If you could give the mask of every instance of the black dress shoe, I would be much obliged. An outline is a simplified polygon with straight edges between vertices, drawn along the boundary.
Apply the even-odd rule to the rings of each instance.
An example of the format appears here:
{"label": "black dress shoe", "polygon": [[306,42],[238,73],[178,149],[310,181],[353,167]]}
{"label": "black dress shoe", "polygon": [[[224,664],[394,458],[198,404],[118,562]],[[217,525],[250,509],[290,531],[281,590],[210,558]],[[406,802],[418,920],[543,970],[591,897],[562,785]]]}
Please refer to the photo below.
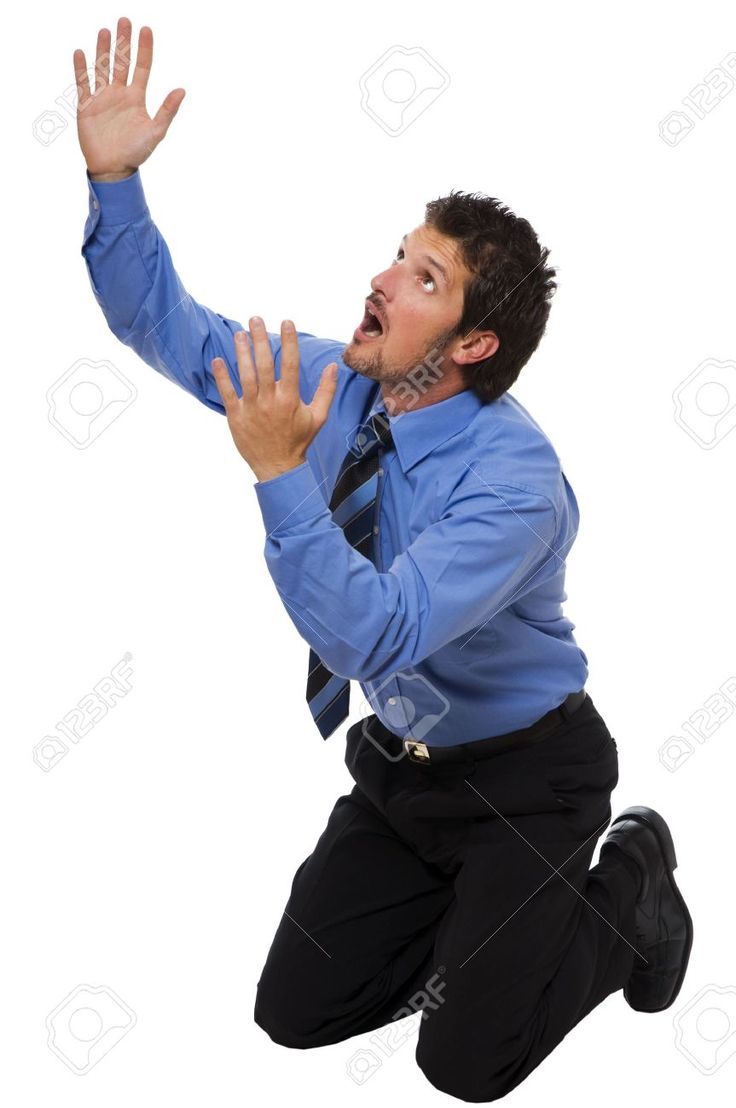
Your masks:
{"label": "black dress shoe", "polygon": [[636,946],[647,962],[636,956],[631,974],[623,989],[625,998],[634,1010],[649,1012],[663,1011],[672,1004],[679,992],[685,975],[693,939],[693,926],[689,912],[672,874],[677,865],[673,841],[668,827],[662,816],[649,807],[632,806],[623,810],[613,821],[601,848],[601,856],[614,844],[637,864],[642,879],[635,906]]}

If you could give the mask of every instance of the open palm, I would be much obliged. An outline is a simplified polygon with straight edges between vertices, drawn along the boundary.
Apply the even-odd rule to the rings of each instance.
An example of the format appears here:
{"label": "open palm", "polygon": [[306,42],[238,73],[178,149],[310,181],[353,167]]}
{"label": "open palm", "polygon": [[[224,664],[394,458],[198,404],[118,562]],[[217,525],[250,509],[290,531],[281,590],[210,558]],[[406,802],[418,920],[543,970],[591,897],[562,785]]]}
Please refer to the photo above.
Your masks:
{"label": "open palm", "polygon": [[90,91],[86,59],[82,49],[74,50],[75,80],[79,91],[77,121],[79,141],[90,175],[122,174],[132,172],[146,160],[164,137],[185,95],[185,90],[180,88],[170,91],[153,119],[146,111],[145,94],[152,63],[153,47],[153,31],[145,25],[139,32],[138,51],[132,82],[127,84],[130,62],[131,22],[123,17],[118,21],[111,80],[110,81],[111,41],[110,31],[104,28],[98,33],[94,91]]}

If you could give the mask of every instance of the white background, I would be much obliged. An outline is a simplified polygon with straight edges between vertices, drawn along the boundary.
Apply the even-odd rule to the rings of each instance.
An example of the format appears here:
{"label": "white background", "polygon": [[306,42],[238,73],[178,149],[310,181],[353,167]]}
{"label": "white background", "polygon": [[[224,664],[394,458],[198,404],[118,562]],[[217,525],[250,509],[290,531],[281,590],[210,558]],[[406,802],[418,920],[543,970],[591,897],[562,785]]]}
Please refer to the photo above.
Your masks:
{"label": "white background", "polygon": [[[426,201],[456,188],[496,195],[531,221],[558,269],[558,289],[544,341],[512,389],[555,444],[581,508],[581,530],[568,560],[566,612],[591,663],[588,689],[618,743],[621,775],[612,805],[651,804],[670,822],[678,852],[677,878],[695,921],[695,942],[685,986],[672,1009],[652,1016],[635,1012],[615,993],[583,1020],[508,1100],[521,1105],[638,1102],[732,1104],[736,1071],[736,967],[732,925],[734,720],[731,715],[672,772],[660,759],[660,747],[734,674],[733,491],[736,439],[726,410],[715,446],[706,449],[676,420],[673,393],[705,360],[735,360],[733,173],[736,90],[700,118],[682,102],[736,47],[736,18],[726,4],[420,3],[230,5],[214,0],[196,11],[152,2],[122,9],[90,3],[24,7],[6,41],[3,80],[5,127],[3,490],[5,761],[0,786],[2,909],[0,1081],[15,1108],[34,1105],[282,1104],[450,1103],[415,1067],[413,1037],[360,1086],[350,1079],[345,1064],[370,1036],[307,1052],[278,1047],[251,1019],[255,987],[297,867],[312,849],[336,798],[353,784],[343,761],[345,730],[359,717],[360,687],[353,684],[351,720],[323,743],[304,701],[307,649],[277,596],[263,558],[264,532],[250,471],[234,448],[225,420],[155,373],[113,337],[93,297],[80,251],[89,198],[74,116],[56,102],[73,83],[72,50],[82,46],[91,65],[99,26],[114,28],[121,13],[154,30],[154,60],[147,101],[151,115],[175,86],[188,92],[166,139],[140,171],[148,203],[187,290],[200,302],[244,323],[257,312],[273,332],[287,315],[304,331],[349,341],[374,275],[389,264],[402,233],[421,222]],[[137,399],[86,449],[77,449],[48,421],[47,391],[79,358],[111,361],[137,389]],[[135,1012],[136,1026],[88,1073],[77,1076],[47,1045],[46,1017],[79,984],[108,987]],[[360,77],[395,45],[421,48],[449,74],[450,85],[400,134],[391,135],[361,105]],[[33,749],[128,651],[133,687],[51,770],[40,769]],[[726,990],[690,1033],[692,1048],[709,1064],[708,1035],[723,1039],[721,1068],[707,1076],[675,1046],[676,1014],[705,988]],[[677,109],[695,124],[675,146],[660,137],[659,123]],[[59,110],[67,125],[46,145],[33,136],[34,119]],[[736,406],[736,368],[722,377],[732,382],[725,409]]]}

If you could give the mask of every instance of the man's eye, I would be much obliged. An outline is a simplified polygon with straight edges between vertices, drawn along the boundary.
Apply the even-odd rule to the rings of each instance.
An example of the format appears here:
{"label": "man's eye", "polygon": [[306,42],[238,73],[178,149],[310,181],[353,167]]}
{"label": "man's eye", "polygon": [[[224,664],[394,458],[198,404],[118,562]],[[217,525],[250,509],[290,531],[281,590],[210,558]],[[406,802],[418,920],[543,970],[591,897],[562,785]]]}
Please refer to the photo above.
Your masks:
{"label": "man's eye", "polygon": [[[422,277],[422,281],[431,281],[432,285],[436,287],[436,283],[434,279],[431,275],[427,273]],[[399,248],[397,254],[393,260],[392,264],[399,260],[399,256],[403,256],[403,249]]]}

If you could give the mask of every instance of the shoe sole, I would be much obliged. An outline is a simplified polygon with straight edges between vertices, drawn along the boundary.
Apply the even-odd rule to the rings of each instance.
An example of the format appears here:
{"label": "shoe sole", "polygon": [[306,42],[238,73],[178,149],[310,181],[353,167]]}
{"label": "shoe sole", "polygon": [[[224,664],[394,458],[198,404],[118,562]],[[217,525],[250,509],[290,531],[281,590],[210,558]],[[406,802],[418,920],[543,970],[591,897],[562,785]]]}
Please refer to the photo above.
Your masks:
{"label": "shoe sole", "polygon": [[669,883],[686,921],[686,943],[682,958],[680,970],[671,995],[667,1003],[657,1008],[647,1009],[638,1008],[634,1010],[652,1012],[664,1011],[673,1004],[680,990],[686,973],[693,941],[693,924],[689,911],[675,880],[672,872],[677,866],[677,862],[674,844],[670,830],[664,818],[653,809],[645,806],[630,806],[618,814],[611,827],[625,819],[632,819],[645,824],[653,830],[667,865]]}

